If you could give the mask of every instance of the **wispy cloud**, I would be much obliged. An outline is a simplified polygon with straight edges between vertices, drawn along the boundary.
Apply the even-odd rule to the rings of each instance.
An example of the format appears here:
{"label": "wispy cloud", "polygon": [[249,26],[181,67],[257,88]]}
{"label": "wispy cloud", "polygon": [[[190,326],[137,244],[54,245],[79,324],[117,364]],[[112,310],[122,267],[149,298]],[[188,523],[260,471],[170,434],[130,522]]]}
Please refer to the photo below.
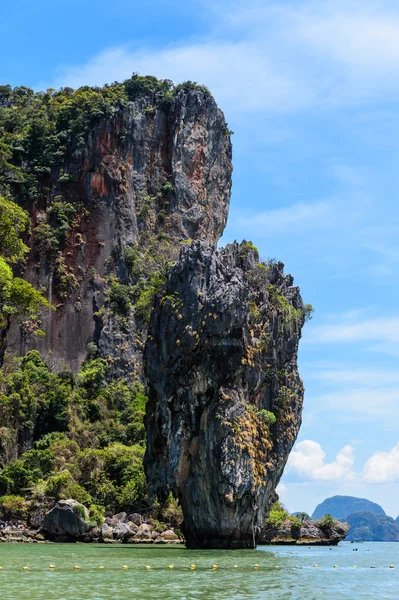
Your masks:
{"label": "wispy cloud", "polygon": [[254,41],[238,42],[206,41],[199,43],[176,45],[159,50],[151,48],[136,50],[127,46],[106,49],[82,65],[61,67],[54,81],[40,83],[37,87],[58,87],[67,85],[72,87],[100,84],[110,81],[127,79],[134,71],[144,74],[153,74],[159,77],[170,78],[177,82],[189,79],[198,81],[209,86],[219,103],[230,112],[266,110],[291,110],[294,102],[296,108],[307,106],[310,101],[310,92],[298,78],[286,76],[276,68],[268,55],[260,51],[258,45]]}
{"label": "wispy cloud", "polygon": [[[397,241],[399,230],[398,216],[387,211],[380,213],[381,200],[378,193],[372,194],[367,188],[369,183],[361,170],[335,163],[326,166],[325,178],[330,170],[337,179],[335,195],[319,200],[295,202],[267,210],[252,211],[232,206],[229,223],[229,240],[236,231],[248,239],[256,239],[255,243],[270,246],[269,240],[273,240],[275,246],[281,245],[284,252],[294,256],[299,251],[302,257],[307,257],[313,264],[325,269],[325,277],[367,281],[390,281],[393,273],[398,272]],[[372,318],[365,331],[361,322],[329,324],[318,329],[312,328],[311,337],[307,336],[308,341],[319,341],[322,335],[328,343],[335,337],[339,342],[345,336],[360,336],[363,330],[363,340],[376,335],[368,330],[373,326]],[[386,325],[379,319],[374,325],[375,329]],[[387,329],[391,327],[387,319]]]}
{"label": "wispy cloud", "polygon": [[327,408],[342,420],[356,420],[358,421],[371,420],[379,423],[380,427],[382,423],[388,428],[392,427],[395,428],[396,421],[399,417],[399,389],[397,386],[393,388],[376,387],[372,389],[342,388],[327,394],[319,394],[318,399],[325,411]]}
{"label": "wispy cloud", "polygon": [[232,218],[239,222],[241,227],[247,227],[253,231],[260,229],[265,237],[269,237],[281,235],[281,233],[292,233],[296,234],[317,228],[321,226],[328,227],[328,223],[332,224],[334,213],[333,203],[325,201],[311,204],[300,203],[277,209],[268,210],[249,217],[243,212],[235,212]]}
{"label": "wispy cloud", "polygon": [[54,87],[65,85],[99,84],[128,77],[134,71],[172,78],[176,80],[195,79],[210,86],[219,102],[231,111],[253,110],[292,111],[316,106],[326,108],[377,97],[384,85],[385,93],[399,91],[399,82],[396,73],[399,62],[399,14],[385,3],[363,2],[360,7],[358,2],[308,2],[288,3],[283,7],[277,3],[260,4],[256,2],[226,4],[221,1],[211,7],[209,32],[200,39],[177,42],[172,46],[160,48],[151,47],[141,48],[126,46],[106,49],[83,64],[63,66],[50,84]]}
{"label": "wispy cloud", "polygon": [[[324,414],[329,414],[329,422],[371,422],[376,423],[386,431],[392,431],[399,416],[399,374],[396,362],[384,355],[373,361],[362,352],[363,348],[356,349],[356,354],[350,353],[347,362],[343,363],[333,362],[329,364],[328,360],[305,363],[302,369],[305,380],[313,391],[307,395],[307,406],[316,410],[322,410]],[[386,354],[386,350],[384,346],[381,350]],[[307,418],[305,413],[305,424],[307,424]],[[341,342],[341,356],[343,351]]]}
{"label": "wispy cloud", "polygon": [[399,371],[396,369],[387,369],[357,368],[355,367],[350,369],[341,368],[323,369],[310,369],[308,377],[336,387],[349,384],[354,386],[385,388],[390,385],[399,383]]}
{"label": "wispy cloud", "polygon": [[326,57],[335,62],[339,63],[346,69],[347,77],[355,79],[364,86],[358,93],[373,93],[370,84],[374,81],[389,84],[388,79],[396,72],[399,65],[399,13],[386,3],[365,2],[355,8],[353,3],[348,2],[345,8],[337,8],[329,3],[317,13],[312,11],[310,19],[304,18],[304,14],[299,16],[300,21],[299,30],[304,39],[314,48],[319,50]]}
{"label": "wispy cloud", "polygon": [[[383,348],[379,344],[382,343],[399,347],[399,316],[393,316],[389,317],[377,317],[366,319],[353,323],[338,320],[333,324],[328,323],[323,325],[316,326],[311,329],[305,340],[306,343],[329,344],[343,343],[366,342],[377,344],[380,351]],[[368,349],[377,349],[371,344]]]}

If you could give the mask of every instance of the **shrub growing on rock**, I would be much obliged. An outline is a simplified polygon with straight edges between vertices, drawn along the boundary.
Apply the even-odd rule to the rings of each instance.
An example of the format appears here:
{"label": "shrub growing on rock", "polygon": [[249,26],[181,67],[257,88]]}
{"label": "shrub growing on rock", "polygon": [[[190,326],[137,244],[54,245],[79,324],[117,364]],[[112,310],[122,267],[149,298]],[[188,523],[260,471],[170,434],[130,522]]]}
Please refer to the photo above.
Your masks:
{"label": "shrub growing on rock", "polygon": [[22,519],[26,518],[28,508],[28,504],[23,497],[16,495],[6,495],[1,497],[0,498],[0,507],[2,515],[6,519]]}

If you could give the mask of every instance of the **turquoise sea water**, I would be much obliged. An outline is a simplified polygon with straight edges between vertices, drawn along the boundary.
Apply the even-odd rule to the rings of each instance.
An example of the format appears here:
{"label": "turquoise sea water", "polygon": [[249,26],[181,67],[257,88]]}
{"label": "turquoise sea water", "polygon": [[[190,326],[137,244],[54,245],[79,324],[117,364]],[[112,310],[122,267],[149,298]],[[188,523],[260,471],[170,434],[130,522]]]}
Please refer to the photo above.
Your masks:
{"label": "turquoise sea water", "polygon": [[[261,547],[253,551],[190,551],[180,547],[123,545],[119,546],[68,544],[30,545],[2,543],[0,547],[0,600],[70,600],[193,599],[214,600],[268,599],[333,600],[344,599],[397,600],[399,596],[399,543],[342,544],[337,547]],[[190,564],[196,564],[196,570],[190,569]],[[56,565],[54,570],[49,569],[49,564]],[[218,569],[212,570],[212,564],[218,565]],[[30,570],[24,571],[23,566],[28,566]],[[73,568],[80,565],[79,571]],[[396,568],[390,569],[392,563]]]}

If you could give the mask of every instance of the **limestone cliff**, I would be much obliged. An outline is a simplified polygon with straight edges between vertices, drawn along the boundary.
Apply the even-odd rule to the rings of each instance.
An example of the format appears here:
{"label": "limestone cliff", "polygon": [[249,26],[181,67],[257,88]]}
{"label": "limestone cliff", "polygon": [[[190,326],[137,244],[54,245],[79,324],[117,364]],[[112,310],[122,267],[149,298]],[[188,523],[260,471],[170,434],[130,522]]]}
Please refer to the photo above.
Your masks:
{"label": "limestone cliff", "polygon": [[[55,310],[47,310],[38,322],[12,326],[8,338],[8,353],[22,355],[36,347],[65,383],[40,404],[44,417],[36,423],[36,390],[29,395],[23,424],[10,425],[9,402],[4,402],[4,425],[9,428],[7,452],[20,437],[18,455],[27,451],[44,433],[65,432],[67,444],[72,436],[75,448],[101,448],[115,440],[126,444],[126,456],[135,456],[141,468],[143,448],[130,445],[145,440],[128,427],[137,405],[133,383],[144,382],[143,355],[149,394],[146,418],[147,444],[145,466],[151,493],[165,499],[170,489],[180,501],[184,515],[183,530],[189,547],[254,547],[301,423],[303,387],[297,368],[297,352],[306,309],[290,275],[283,275],[283,263],[261,263],[256,249],[249,241],[215,250],[226,223],[231,190],[232,154],[230,135],[224,116],[207,90],[191,82],[174,87],[171,81],[134,76],[122,84],[38,94],[25,88],[0,87],[0,100],[5,93],[0,133],[8,151],[0,166],[0,193],[10,195],[30,213],[29,255],[24,277],[46,293]],[[77,477],[95,499],[99,487],[90,470],[71,469],[71,482]],[[76,374],[86,357],[99,359],[102,374],[86,362],[87,374],[73,379],[64,369]],[[101,394],[101,387],[123,377],[106,401]],[[26,357],[46,376],[39,354]],[[2,479],[7,493],[20,491],[8,477]],[[45,335],[39,339],[31,334],[38,324]],[[116,490],[128,485],[122,475]],[[123,496],[115,491],[114,504]]]}
{"label": "limestone cliff", "polygon": [[259,263],[258,253],[251,243],[233,244],[217,252],[213,247],[199,241],[183,248],[178,262],[171,270],[167,283],[155,305],[145,351],[145,369],[149,384],[149,402],[147,408],[147,448],[145,466],[151,490],[162,497],[171,489],[180,500],[184,517],[183,530],[188,546],[210,548],[254,547],[270,504],[276,499],[275,490],[300,426],[303,395],[303,386],[297,370],[297,350],[304,318],[304,305],[291,276],[283,275],[283,265]]}
{"label": "limestone cliff", "polygon": [[[167,265],[177,257],[179,244],[184,239],[203,239],[214,245],[225,227],[230,197],[232,164],[230,139],[223,113],[218,109],[213,98],[200,91],[179,92],[165,111],[156,104],[156,98],[146,97],[116,108],[110,117],[103,119],[90,130],[87,140],[71,147],[60,177],[56,169],[46,179],[46,198],[29,205],[32,221],[31,253],[25,276],[38,287],[47,290],[49,299],[58,309],[42,315],[41,329],[47,334],[39,340],[14,327],[8,339],[8,351],[23,355],[28,348],[38,348],[56,368],[77,370],[86,356],[88,343],[96,343],[100,355],[112,361],[113,374],[141,377],[141,360],[151,293],[162,284]],[[60,249],[50,246],[50,240],[60,223],[60,211],[66,206],[74,213],[66,241]]]}

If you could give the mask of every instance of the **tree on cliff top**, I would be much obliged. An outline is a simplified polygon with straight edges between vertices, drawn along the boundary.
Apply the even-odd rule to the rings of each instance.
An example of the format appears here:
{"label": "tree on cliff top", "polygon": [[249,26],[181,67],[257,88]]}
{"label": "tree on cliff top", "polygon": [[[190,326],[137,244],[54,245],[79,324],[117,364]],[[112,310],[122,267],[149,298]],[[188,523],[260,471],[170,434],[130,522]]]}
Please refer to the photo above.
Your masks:
{"label": "tree on cliff top", "polygon": [[29,221],[27,215],[18,205],[0,195],[0,368],[3,364],[6,345],[6,337],[12,322],[19,319],[28,319],[36,322],[38,312],[41,307],[50,305],[41,293],[34,289],[32,285],[19,277],[15,277],[10,265],[23,259],[28,250],[21,238],[22,233],[26,230]]}

